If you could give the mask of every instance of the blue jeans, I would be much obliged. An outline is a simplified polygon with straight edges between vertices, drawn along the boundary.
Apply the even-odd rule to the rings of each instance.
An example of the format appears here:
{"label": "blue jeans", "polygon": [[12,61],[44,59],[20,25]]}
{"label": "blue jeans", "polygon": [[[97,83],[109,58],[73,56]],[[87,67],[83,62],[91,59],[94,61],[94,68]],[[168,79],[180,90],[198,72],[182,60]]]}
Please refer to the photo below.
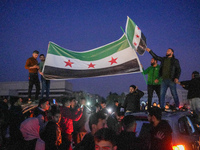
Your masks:
{"label": "blue jeans", "polygon": [[175,83],[169,79],[164,79],[161,84],[161,108],[164,108],[165,104],[164,106],[165,102],[165,98],[166,92],[168,88],[169,87],[175,103],[176,107],[179,107],[179,100],[176,88],[176,83]]}
{"label": "blue jeans", "polygon": [[47,80],[43,78],[45,77],[41,76],[42,87],[41,94],[41,98],[43,98],[44,92],[46,89],[46,97],[48,100],[49,96],[50,84],[50,80]]}

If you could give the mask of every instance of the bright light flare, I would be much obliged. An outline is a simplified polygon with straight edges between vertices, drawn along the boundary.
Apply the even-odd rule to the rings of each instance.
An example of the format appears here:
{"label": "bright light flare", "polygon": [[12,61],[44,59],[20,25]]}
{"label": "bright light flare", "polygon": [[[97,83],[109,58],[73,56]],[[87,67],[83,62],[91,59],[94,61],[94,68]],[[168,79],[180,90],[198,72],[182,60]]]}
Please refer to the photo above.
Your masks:
{"label": "bright light flare", "polygon": [[107,109],[110,114],[112,113],[112,109],[110,108]]}
{"label": "bright light flare", "polygon": [[185,147],[182,145],[179,145],[171,147],[174,149],[172,150],[185,150]]}
{"label": "bright light flare", "polygon": [[90,106],[92,104],[89,102],[87,102],[87,105]]}

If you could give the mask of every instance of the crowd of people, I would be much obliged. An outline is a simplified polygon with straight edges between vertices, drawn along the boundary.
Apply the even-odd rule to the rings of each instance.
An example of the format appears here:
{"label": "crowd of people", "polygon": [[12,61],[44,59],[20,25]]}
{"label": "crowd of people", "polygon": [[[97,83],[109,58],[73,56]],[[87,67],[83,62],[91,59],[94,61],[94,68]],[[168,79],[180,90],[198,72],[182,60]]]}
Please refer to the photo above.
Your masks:
{"label": "crowd of people", "polygon": [[[191,107],[198,121],[200,122],[200,83],[199,72],[195,71],[192,74],[192,79],[187,81],[179,81],[181,70],[179,62],[174,56],[174,50],[170,48],[167,50],[165,58],[158,56],[151,50],[148,48],[146,49],[153,57],[151,60],[151,66],[146,69],[143,68],[143,74],[148,74],[148,80],[147,84],[148,92],[148,101],[146,109],[140,105],[140,100],[144,93],[135,85],[130,85],[129,90],[129,94],[127,94],[123,104],[119,104],[118,101],[114,101],[113,109],[113,113],[109,113],[106,107],[106,102],[104,101],[95,104],[94,109],[89,109],[86,105],[86,99],[82,98],[78,103],[74,97],[65,97],[61,99],[62,105],[52,103],[49,98],[50,81],[44,78],[42,71],[45,59],[44,55],[40,54],[41,63],[38,63],[37,58],[39,54],[38,50],[33,51],[32,57],[28,58],[26,62],[25,68],[29,70],[28,104],[32,102],[31,93],[34,84],[36,87],[35,100],[38,100],[38,107],[24,114],[21,105],[23,100],[19,97],[10,97],[10,108],[6,97],[0,103],[0,129],[1,134],[0,141],[1,148],[8,149],[24,150],[28,149],[33,150],[95,150],[107,149],[114,150],[172,150],[172,130],[167,121],[162,120],[162,111],[175,110],[179,109],[179,100],[176,88],[176,84],[179,84],[188,91],[188,97]],[[148,117],[151,127],[149,134],[150,138],[136,137],[136,120],[134,113],[142,110],[146,110],[148,113]],[[165,103],[165,94],[169,86],[175,103],[172,110],[172,108],[169,103]],[[159,104],[152,103],[152,97],[155,90],[159,100]],[[40,84],[38,76],[38,71],[41,75],[42,88],[40,97],[39,99],[40,88]],[[184,106],[183,110],[187,110],[187,106]],[[46,91],[46,97],[44,97],[45,89]],[[156,62],[161,61],[160,65]]]}
{"label": "crowd of people", "polygon": [[[78,104],[74,97],[69,98],[65,97],[62,98],[62,104],[58,106],[58,103],[54,104],[45,98],[40,99],[38,105],[32,113],[24,114],[21,107],[22,99],[18,97],[11,97],[10,99],[11,105],[9,109],[7,102],[1,103],[1,109],[2,105],[6,106],[3,112],[1,123],[1,148],[7,150],[11,149],[14,150],[55,150],[97,150],[101,149],[122,150],[146,150],[155,149],[155,145],[159,149],[165,147],[171,143],[171,131],[170,125],[165,131],[162,127],[164,123],[165,127],[166,127],[167,122],[162,121],[161,118],[162,112],[160,108],[156,107],[151,107],[148,112],[148,118],[152,126],[152,140],[150,141],[140,137],[136,137],[136,118],[121,105],[116,100],[113,106],[114,110],[111,114],[108,112],[104,101],[99,104],[95,104],[94,109],[89,109],[86,105],[86,101],[83,97]],[[161,135],[156,135],[160,138],[159,145],[157,139],[153,136],[159,131]]]}
{"label": "crowd of people", "polygon": [[[144,75],[148,75],[147,87],[148,95],[148,108],[151,108],[152,102],[153,92],[155,91],[158,97],[161,109],[165,110],[165,98],[167,90],[169,87],[173,97],[176,109],[179,109],[179,97],[178,97],[176,85],[179,84],[185,89],[189,91],[189,95],[188,98],[192,107],[192,109],[196,114],[200,114],[199,113],[200,108],[194,103],[198,103],[200,95],[199,78],[199,72],[195,71],[192,74],[192,81],[184,81],[180,82],[179,80],[181,73],[181,69],[178,58],[175,58],[174,51],[172,48],[168,48],[166,52],[166,56],[162,57],[158,56],[150,49],[146,47],[146,51],[150,53],[152,56],[151,62],[151,66],[146,69],[142,67]],[[38,76],[38,71],[41,76],[42,87],[41,92],[41,98],[43,98],[45,89],[46,91],[46,98],[49,98],[50,80],[45,79],[42,72],[45,60],[44,54],[39,55],[39,51],[35,50],[32,54],[32,57],[28,58],[26,62],[25,67],[29,72],[29,77],[28,98],[31,103],[31,92],[34,84],[35,84],[36,90],[35,96],[35,100],[39,100],[38,96],[40,92],[40,84]],[[132,112],[140,110],[140,98],[145,94],[136,87],[138,86],[132,85],[129,90],[130,92],[125,100],[124,106],[127,112]],[[41,61],[38,63],[37,59],[38,55]],[[160,65],[159,66],[158,61],[161,61]]]}

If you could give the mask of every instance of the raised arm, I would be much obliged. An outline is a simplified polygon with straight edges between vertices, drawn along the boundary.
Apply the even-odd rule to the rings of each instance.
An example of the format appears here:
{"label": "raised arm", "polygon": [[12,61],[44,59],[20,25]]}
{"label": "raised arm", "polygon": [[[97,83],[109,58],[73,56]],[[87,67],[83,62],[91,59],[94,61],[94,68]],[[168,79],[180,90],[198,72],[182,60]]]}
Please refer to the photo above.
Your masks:
{"label": "raised arm", "polygon": [[161,61],[163,60],[163,57],[157,56],[151,49],[147,48],[146,47],[146,51],[150,53],[154,59]]}

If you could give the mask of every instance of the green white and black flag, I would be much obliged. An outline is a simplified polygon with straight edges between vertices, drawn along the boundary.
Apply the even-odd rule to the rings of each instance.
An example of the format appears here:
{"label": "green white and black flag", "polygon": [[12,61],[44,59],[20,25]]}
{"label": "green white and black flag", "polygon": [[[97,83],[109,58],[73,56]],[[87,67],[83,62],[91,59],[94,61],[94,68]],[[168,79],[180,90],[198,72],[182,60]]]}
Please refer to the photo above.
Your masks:
{"label": "green white and black flag", "polygon": [[126,29],[126,33],[128,40],[129,41],[132,48],[136,50],[137,53],[138,51],[138,54],[143,55],[145,51],[147,46],[146,45],[146,38],[137,25],[128,17],[127,18]]}
{"label": "green white and black flag", "polygon": [[[91,77],[106,76],[126,74],[133,73],[141,72],[142,71],[139,60],[135,51],[135,50],[139,52],[138,48],[141,42],[140,41],[142,33],[138,31],[139,29],[136,25],[133,29],[131,26],[132,21],[128,16],[126,28],[126,33],[119,39],[106,45],[90,50],[82,52],[78,52],[65,49],[52,42],[50,42],[48,46],[48,50],[43,70],[44,77],[47,79],[67,79],[80,78]],[[133,44],[138,42],[138,45]],[[136,39],[133,38],[136,36]]]}

